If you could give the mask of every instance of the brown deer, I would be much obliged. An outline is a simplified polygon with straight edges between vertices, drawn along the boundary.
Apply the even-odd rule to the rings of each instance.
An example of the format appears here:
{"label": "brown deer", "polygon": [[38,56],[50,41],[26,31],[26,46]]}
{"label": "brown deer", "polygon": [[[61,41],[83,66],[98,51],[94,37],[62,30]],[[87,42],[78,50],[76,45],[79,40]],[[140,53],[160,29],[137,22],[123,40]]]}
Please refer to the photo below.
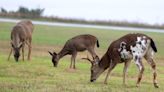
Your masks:
{"label": "brown deer", "polygon": [[31,21],[27,20],[22,20],[24,21],[21,21],[14,26],[11,32],[11,47],[12,47],[10,52],[9,55],[8,59],[9,61],[12,51],[14,51],[14,57],[17,62],[20,56],[20,50],[22,47],[22,57],[24,62],[24,48],[26,43],[28,47],[28,60],[30,60],[31,50],[32,32],[33,34],[34,27]]}
{"label": "brown deer", "polygon": [[66,55],[72,55],[71,60],[70,68],[72,67],[72,63],[73,63],[73,67],[75,70],[75,59],[77,55],[77,52],[79,52],[83,51],[88,50],[88,51],[92,56],[94,60],[97,59],[99,59],[95,52],[94,48],[97,43],[97,47],[99,47],[99,43],[97,38],[96,37],[92,35],[87,34],[85,35],[79,35],[72,38],[68,40],[65,44],[63,48],[58,54],[55,52],[51,53],[49,50],[49,53],[52,57],[52,62],[55,68],[56,67],[57,67],[59,60]]}
{"label": "brown deer", "polygon": [[156,65],[153,59],[154,53],[155,52],[157,52],[157,49],[153,40],[148,36],[144,34],[137,33],[135,34],[128,34],[124,36],[113,42],[112,42],[107,51],[102,58],[98,61],[93,61],[88,58],[84,58],[82,59],[86,59],[90,61],[92,65],[91,68],[91,82],[95,81],[100,75],[103,72],[107,69],[109,69],[106,76],[104,83],[107,84],[107,80],[110,73],[115,66],[119,63],[124,63],[123,76],[123,83],[125,86],[125,79],[127,72],[127,70],[131,60],[133,59],[135,62],[139,70],[138,80],[137,81],[136,86],[138,87],[142,78],[142,75],[144,71],[144,66],[142,62],[142,58],[145,58],[146,60],[151,66],[153,70],[153,82],[155,87],[158,88],[158,85],[156,79],[157,74],[156,71]]}

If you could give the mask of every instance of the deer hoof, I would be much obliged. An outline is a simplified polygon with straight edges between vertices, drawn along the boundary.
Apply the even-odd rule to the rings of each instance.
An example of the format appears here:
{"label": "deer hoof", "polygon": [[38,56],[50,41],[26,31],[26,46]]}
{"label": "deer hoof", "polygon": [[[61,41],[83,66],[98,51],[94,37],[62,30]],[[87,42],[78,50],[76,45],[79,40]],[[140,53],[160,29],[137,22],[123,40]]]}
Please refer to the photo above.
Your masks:
{"label": "deer hoof", "polygon": [[137,89],[140,85],[138,84],[136,84]]}
{"label": "deer hoof", "polygon": [[159,87],[157,83],[154,83],[154,87],[156,88],[160,88]]}
{"label": "deer hoof", "polygon": [[73,67],[74,70],[76,70],[76,67]]}
{"label": "deer hoof", "polygon": [[103,83],[107,85],[107,82],[105,82]]}
{"label": "deer hoof", "polygon": [[127,86],[125,83],[121,84],[125,87]]}

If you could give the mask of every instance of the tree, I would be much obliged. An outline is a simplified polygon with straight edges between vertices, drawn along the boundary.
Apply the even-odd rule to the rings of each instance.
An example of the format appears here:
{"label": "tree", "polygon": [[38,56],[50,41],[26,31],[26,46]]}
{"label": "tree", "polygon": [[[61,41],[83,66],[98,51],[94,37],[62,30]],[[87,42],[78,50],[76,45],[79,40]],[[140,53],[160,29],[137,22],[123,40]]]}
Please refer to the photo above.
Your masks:
{"label": "tree", "polygon": [[28,14],[29,12],[28,8],[21,6],[20,6],[17,12],[23,14]]}
{"label": "tree", "polygon": [[1,8],[1,13],[8,13],[6,12],[8,11],[3,8]]}
{"label": "tree", "polygon": [[25,18],[29,17],[27,18],[31,17],[32,18],[41,17],[41,16],[44,11],[44,9],[36,8],[38,9],[33,9],[29,10],[28,8],[22,6],[21,5],[17,11],[17,13],[22,14],[20,15]]}
{"label": "tree", "polygon": [[38,9],[32,9],[30,12],[33,17],[40,17],[44,11],[44,9],[36,8]]}

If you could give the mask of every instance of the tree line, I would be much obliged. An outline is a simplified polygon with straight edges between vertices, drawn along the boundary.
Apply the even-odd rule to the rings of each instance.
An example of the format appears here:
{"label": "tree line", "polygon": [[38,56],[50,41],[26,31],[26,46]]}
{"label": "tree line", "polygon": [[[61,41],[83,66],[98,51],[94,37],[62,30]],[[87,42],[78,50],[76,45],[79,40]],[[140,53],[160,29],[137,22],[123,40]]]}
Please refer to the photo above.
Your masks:
{"label": "tree line", "polygon": [[114,26],[130,27],[146,28],[153,28],[160,29],[164,29],[164,24],[152,24],[154,25],[143,23],[134,22],[122,21],[111,21],[113,20],[104,21],[98,20],[90,21],[83,19],[77,19],[67,18],[63,18],[55,16],[43,16],[44,11],[45,9],[43,8],[29,9],[23,6],[21,6],[15,11],[7,11],[6,9],[2,8],[1,7],[0,13],[0,17],[13,18],[23,18],[39,20],[48,21],[62,22],[69,23],[75,23],[86,24],[99,25]]}
{"label": "tree line", "polygon": [[2,8],[1,9],[0,16],[5,16],[3,17],[7,16],[12,17],[25,18],[36,18],[41,17],[44,11],[44,9],[39,8],[33,9],[29,9],[23,6],[21,6],[17,9],[19,10],[13,11],[7,11],[6,9]]}

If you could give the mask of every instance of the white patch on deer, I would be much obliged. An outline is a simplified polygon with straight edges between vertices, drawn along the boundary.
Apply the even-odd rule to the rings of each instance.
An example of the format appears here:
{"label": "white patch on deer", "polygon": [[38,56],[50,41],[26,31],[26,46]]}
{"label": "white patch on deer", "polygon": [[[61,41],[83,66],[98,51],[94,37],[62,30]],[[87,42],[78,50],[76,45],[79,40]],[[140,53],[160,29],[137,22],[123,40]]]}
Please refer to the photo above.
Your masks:
{"label": "white patch on deer", "polygon": [[146,36],[143,36],[144,39],[146,39]]}
{"label": "white patch on deer", "polygon": [[141,62],[139,57],[137,58],[136,58],[135,62],[138,67],[139,67],[139,71],[140,70],[142,69],[142,65],[139,63]]}
{"label": "white patch on deer", "polygon": [[124,49],[119,53],[121,54],[121,58],[128,59],[129,57],[130,52],[125,49]]}
{"label": "white patch on deer", "polygon": [[140,70],[142,67],[139,62],[140,62],[140,58],[141,60],[145,54],[147,49],[148,49],[148,43],[149,45],[148,40],[147,41],[145,36],[142,37],[137,37],[136,45],[135,46],[131,46],[130,48],[132,52],[133,58],[135,62],[139,67]]}
{"label": "white patch on deer", "polygon": [[118,50],[120,53],[122,59],[129,59],[130,57],[130,53],[131,52],[127,51],[126,47],[126,43],[125,42],[121,42],[120,44],[120,48]]}
{"label": "white patch on deer", "polygon": [[137,56],[136,55],[140,57],[143,57],[144,53],[148,47],[148,39],[147,41],[145,36],[141,37],[137,37],[136,45],[134,47],[132,46],[130,47],[132,52],[133,56]]}
{"label": "white patch on deer", "polygon": [[154,51],[153,52],[152,50],[151,55],[154,56]]}

